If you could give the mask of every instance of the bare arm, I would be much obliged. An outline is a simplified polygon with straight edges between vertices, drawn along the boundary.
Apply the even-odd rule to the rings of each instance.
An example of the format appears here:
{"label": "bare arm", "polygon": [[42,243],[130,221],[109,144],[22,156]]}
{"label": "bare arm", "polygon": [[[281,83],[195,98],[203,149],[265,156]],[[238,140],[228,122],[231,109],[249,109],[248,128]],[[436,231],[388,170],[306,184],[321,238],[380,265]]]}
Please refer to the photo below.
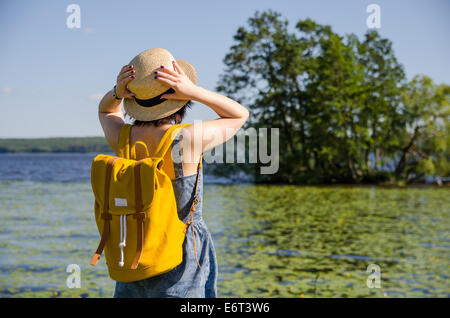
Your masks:
{"label": "bare arm", "polygon": [[116,93],[120,99],[113,98],[113,89],[112,89],[106,93],[100,102],[98,111],[99,119],[105,135],[106,140],[113,150],[117,150],[119,136],[121,127],[124,123],[124,119],[121,107],[122,98],[132,98],[133,94],[127,90],[126,86],[134,77],[135,72],[132,66],[130,67],[127,65],[122,68],[117,78]]}

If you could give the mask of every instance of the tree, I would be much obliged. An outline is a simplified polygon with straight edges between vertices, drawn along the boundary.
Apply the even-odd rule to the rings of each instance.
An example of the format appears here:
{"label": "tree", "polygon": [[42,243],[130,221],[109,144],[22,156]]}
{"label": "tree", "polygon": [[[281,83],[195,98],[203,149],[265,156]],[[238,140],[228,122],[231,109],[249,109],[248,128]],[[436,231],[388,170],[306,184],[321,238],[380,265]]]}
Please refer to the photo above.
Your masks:
{"label": "tree", "polygon": [[[361,42],[354,33],[342,37],[334,32],[330,26],[318,24],[309,19],[298,21],[293,32],[288,30],[289,23],[279,13],[269,10],[265,12],[257,12],[249,19],[247,27],[240,27],[234,37],[235,43],[224,59],[226,68],[216,89],[250,107],[250,117],[244,128],[276,127],[280,128],[280,170],[274,175],[260,175],[259,165],[239,164],[215,169],[223,174],[241,170],[253,175],[257,182],[309,183],[362,182],[382,181],[392,177],[402,178],[407,169],[411,180],[413,165],[409,160],[413,146],[408,147],[408,130],[414,118],[433,118],[437,105],[427,104],[430,100],[422,99],[423,112],[413,112],[408,97],[416,88],[414,82],[407,84],[403,68],[394,55],[391,41],[383,38],[375,31],[369,31]],[[432,134],[427,134],[427,140],[421,149],[433,163],[433,167],[446,167],[446,156],[440,152],[438,156],[435,151],[442,148],[443,141]],[[446,124],[443,108],[446,100],[444,87],[440,87],[434,98],[440,102],[439,118]],[[430,163],[424,159],[416,164],[418,170],[429,171]],[[395,173],[385,167],[398,163]],[[419,146],[418,135],[413,141],[416,150]],[[439,143],[439,147],[430,147],[429,142]],[[430,123],[425,130],[433,130]]]}
{"label": "tree", "polygon": [[450,86],[443,84],[436,86],[428,76],[415,76],[403,89],[402,94],[403,104],[405,108],[405,116],[407,119],[407,126],[400,137],[401,145],[399,159],[395,171],[397,178],[403,178],[409,183],[415,182],[426,176],[445,176],[449,174],[450,170],[448,162],[450,158],[450,139],[449,135],[450,121]]}

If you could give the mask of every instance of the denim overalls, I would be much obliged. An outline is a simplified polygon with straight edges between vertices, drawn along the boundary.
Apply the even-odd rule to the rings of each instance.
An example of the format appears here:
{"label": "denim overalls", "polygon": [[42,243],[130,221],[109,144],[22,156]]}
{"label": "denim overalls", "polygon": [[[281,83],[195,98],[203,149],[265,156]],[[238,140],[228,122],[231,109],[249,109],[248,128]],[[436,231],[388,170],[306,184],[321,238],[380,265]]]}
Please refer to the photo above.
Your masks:
{"label": "denim overalls", "polygon": [[[183,245],[183,261],[172,270],[166,273],[139,281],[131,282],[116,282],[114,297],[156,297],[160,298],[173,297],[190,297],[205,298],[217,297],[217,287],[216,287],[218,271],[216,255],[211,235],[202,217],[203,183],[203,164],[199,174],[198,194],[199,202],[193,216],[193,223],[188,229]],[[190,209],[194,196],[196,174],[184,177],[181,159],[179,132],[172,144],[172,154],[175,178],[172,182],[176,199],[179,217],[184,223],[188,222]],[[192,231],[194,225],[197,256],[201,268],[198,266],[194,251],[194,239]]]}

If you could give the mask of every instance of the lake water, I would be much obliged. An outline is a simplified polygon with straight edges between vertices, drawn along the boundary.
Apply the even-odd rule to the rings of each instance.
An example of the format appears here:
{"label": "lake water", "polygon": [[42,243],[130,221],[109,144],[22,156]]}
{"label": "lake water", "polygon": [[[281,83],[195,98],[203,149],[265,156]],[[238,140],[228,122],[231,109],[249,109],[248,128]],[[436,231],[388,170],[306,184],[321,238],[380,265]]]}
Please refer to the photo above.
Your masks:
{"label": "lake water", "polygon": [[[377,187],[318,187],[217,184],[214,176],[206,176],[204,194],[204,216],[214,239],[219,265],[218,294],[222,297],[449,297],[450,198],[448,189],[436,187],[392,189]],[[115,282],[109,279],[103,257],[96,267],[88,265],[99,240],[93,216],[93,197],[90,185],[90,163],[96,154],[1,154],[0,160],[0,297],[112,297]],[[81,269],[81,289],[71,289],[66,286],[68,264],[78,264]],[[370,264],[376,264],[380,270],[380,288],[368,288],[367,283],[370,272],[365,272]]]}

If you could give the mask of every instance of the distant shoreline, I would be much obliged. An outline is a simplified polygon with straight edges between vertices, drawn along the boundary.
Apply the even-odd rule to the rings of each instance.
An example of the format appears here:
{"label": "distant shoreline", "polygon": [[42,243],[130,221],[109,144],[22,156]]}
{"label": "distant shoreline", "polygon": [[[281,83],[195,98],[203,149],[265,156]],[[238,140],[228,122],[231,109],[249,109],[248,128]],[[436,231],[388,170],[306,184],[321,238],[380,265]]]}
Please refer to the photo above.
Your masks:
{"label": "distant shoreline", "polygon": [[63,152],[80,153],[113,152],[104,137],[53,137],[51,138],[8,138],[0,139],[0,153],[59,153]]}
{"label": "distant shoreline", "polygon": [[[112,149],[106,141],[104,137],[55,137],[51,138],[14,138],[0,139],[0,155],[7,154],[61,154],[65,153],[80,154],[93,154],[93,155],[101,153],[108,154],[113,154]],[[390,187],[394,188],[399,187],[401,188],[413,186],[415,185],[406,185],[396,182],[385,182],[383,183],[337,184],[316,184],[316,186],[377,186],[389,188]],[[417,183],[416,186],[430,186],[434,184],[434,183]],[[442,185],[447,187],[450,185],[447,177],[445,179]],[[206,167],[209,172],[215,173]],[[278,184],[270,182],[266,184]]]}

